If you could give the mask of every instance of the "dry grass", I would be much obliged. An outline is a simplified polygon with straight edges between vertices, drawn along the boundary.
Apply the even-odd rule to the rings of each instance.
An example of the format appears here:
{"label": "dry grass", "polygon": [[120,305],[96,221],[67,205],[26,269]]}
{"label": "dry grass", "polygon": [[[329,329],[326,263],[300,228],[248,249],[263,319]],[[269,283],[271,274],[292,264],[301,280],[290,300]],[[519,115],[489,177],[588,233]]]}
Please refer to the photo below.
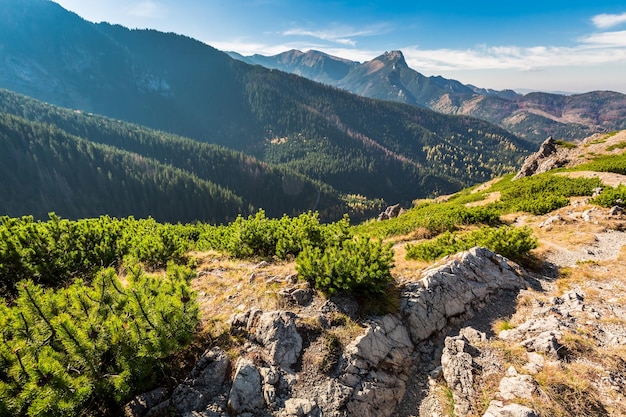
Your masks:
{"label": "dry grass", "polygon": [[198,299],[201,309],[201,322],[203,330],[214,339],[222,339],[229,329],[228,318],[234,314],[246,311],[253,307],[268,310],[278,309],[280,301],[278,295],[279,291],[288,286],[284,279],[288,275],[295,273],[295,266],[291,263],[286,262],[263,264],[234,260],[217,252],[192,253],[197,264],[198,276],[192,283],[192,287],[198,294]]}
{"label": "dry grass", "polygon": [[397,282],[400,284],[416,280],[420,278],[425,269],[432,265],[432,262],[412,260],[406,260],[406,246],[404,242],[400,244],[396,244],[393,248],[394,254],[394,266],[391,271]]}
{"label": "dry grass", "polygon": [[543,397],[540,401],[533,401],[531,406],[543,416],[567,417],[572,416],[591,416],[603,417],[608,415],[607,411],[602,402],[602,397],[590,382],[590,368],[582,366],[571,366],[564,367],[559,365],[547,364],[539,374],[535,375],[535,379],[538,383]]}
{"label": "dry grass", "polygon": [[498,319],[493,323],[491,327],[493,331],[496,335],[500,333],[501,331],[514,329],[515,327],[510,321],[509,319]]}

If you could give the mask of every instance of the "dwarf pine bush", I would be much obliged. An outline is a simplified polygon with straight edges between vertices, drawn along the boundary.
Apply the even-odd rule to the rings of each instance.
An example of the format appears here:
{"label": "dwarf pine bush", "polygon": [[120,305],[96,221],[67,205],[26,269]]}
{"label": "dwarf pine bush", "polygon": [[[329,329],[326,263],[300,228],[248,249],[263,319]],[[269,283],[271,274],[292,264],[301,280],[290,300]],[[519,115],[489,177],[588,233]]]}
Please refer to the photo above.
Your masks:
{"label": "dwarf pine bush", "polygon": [[124,285],[111,268],[101,271],[89,286],[79,279],[67,288],[58,290],[45,289],[31,281],[23,281],[18,284],[19,295],[12,305],[0,304],[0,416],[68,416],[84,415],[90,404],[104,405],[121,403],[134,393],[152,386],[158,371],[166,367],[165,358],[189,342],[198,322],[199,309],[189,285],[193,273],[188,268],[169,265],[166,278],[147,275],[140,268],[132,268]]}
{"label": "dwarf pine bush", "polygon": [[406,258],[409,259],[430,261],[438,259],[444,256],[467,250],[475,246],[483,246],[514,261],[520,259],[531,250],[537,247],[537,241],[529,227],[519,228],[503,226],[498,228],[485,227],[468,233],[460,234],[446,232],[432,240],[416,244],[406,244]]}
{"label": "dwarf pine bush", "polygon": [[323,248],[306,246],[296,259],[296,268],[301,278],[309,282],[311,286],[327,294],[332,294],[339,291],[359,295],[371,295],[383,293],[392,281],[391,270],[393,263],[393,253],[391,249],[391,244],[384,244],[379,240],[374,241],[368,238],[354,238]]}

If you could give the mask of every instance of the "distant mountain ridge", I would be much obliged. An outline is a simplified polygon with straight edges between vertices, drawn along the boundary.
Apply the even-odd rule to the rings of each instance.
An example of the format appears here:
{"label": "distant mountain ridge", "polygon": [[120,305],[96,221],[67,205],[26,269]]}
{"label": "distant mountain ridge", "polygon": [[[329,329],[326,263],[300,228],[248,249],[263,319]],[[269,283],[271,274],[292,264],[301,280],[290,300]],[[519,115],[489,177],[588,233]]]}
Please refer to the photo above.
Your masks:
{"label": "distant mountain ridge", "polygon": [[[104,23],[91,23],[47,0],[0,0],[0,86],[53,104],[123,120],[243,152],[278,169],[296,173],[309,181],[330,187],[336,197],[409,203],[416,198],[449,193],[516,168],[534,146],[497,126],[469,117],[449,116],[407,105],[365,98],[297,76],[240,62],[213,48],[188,37],[149,30],[133,30]],[[302,201],[294,207],[309,206]]]}
{"label": "distant mountain ridge", "polygon": [[[447,114],[474,116],[498,125],[523,138],[539,143],[549,136],[570,140],[582,139],[594,133],[626,129],[626,95],[614,92],[598,91],[581,94],[571,94],[565,95],[536,92],[522,95],[510,90],[499,91],[472,86],[438,76],[427,77],[409,67],[401,51],[391,51],[364,63],[349,61],[313,50],[305,52],[293,50],[272,56],[255,55],[246,57],[233,53],[229,53],[234,57],[251,63],[298,74],[313,80],[329,84],[366,97],[395,101],[431,109]],[[329,73],[323,71],[329,63],[341,62],[344,71]],[[342,79],[338,77],[348,71]],[[295,61],[289,57],[299,57]]]}

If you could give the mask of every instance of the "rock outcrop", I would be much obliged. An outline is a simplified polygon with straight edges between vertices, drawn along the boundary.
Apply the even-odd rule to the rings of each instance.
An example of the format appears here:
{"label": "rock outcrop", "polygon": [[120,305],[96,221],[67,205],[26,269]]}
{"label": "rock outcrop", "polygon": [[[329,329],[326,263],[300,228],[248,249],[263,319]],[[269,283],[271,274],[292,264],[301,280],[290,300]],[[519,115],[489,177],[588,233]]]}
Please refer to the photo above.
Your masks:
{"label": "rock outcrop", "polygon": [[475,394],[473,372],[475,366],[473,358],[479,352],[463,335],[453,337],[449,337],[445,339],[445,345],[442,353],[441,362],[442,370],[444,378],[454,397],[454,411],[455,415],[462,416],[468,415],[471,407],[470,400]]}
{"label": "rock outcrop", "polygon": [[539,150],[535,153],[527,157],[523,165],[518,173],[513,179],[517,179],[534,175],[567,165],[569,161],[565,155],[560,153],[555,140],[551,137],[548,137],[541,145]]}
{"label": "rock outcrop", "polygon": [[403,210],[400,205],[401,204],[397,204],[392,206],[388,206],[385,210],[378,215],[377,220],[379,221],[388,220],[392,218],[398,217],[401,213],[402,215]]}
{"label": "rock outcrop", "polygon": [[[503,289],[518,289],[526,286],[523,270],[485,248],[474,248],[469,251],[446,259],[441,265],[426,271],[420,281],[406,284],[401,292],[401,312],[365,320],[365,330],[340,352],[336,370],[331,374],[311,374],[310,366],[305,377],[300,375],[304,353],[314,342],[310,333],[306,335],[306,343],[299,331],[298,320],[305,319],[290,311],[263,311],[255,309],[231,317],[231,333],[247,340],[242,357],[237,360],[232,381],[228,378],[230,363],[224,352],[217,348],[207,351],[186,380],[174,389],[170,398],[148,411],[147,415],[210,416],[242,415],[253,417],[275,416],[280,417],[360,416],[383,417],[392,415],[403,397],[412,363],[415,359],[416,347],[443,330],[469,317],[485,305],[491,296]],[[458,416],[470,407],[463,404],[463,397],[471,395],[472,353],[476,351],[469,342],[484,340],[484,334],[469,329],[458,338],[446,340],[446,350],[442,359],[444,377],[458,392]],[[349,302],[340,298],[332,298],[325,303],[311,304],[318,306],[312,317],[319,326],[330,326],[327,318],[351,309]],[[128,414],[137,417],[146,415],[138,412]],[[295,290],[288,293],[296,300]],[[308,298],[298,305],[311,303]]]}
{"label": "rock outcrop", "polygon": [[353,341],[345,350],[346,366],[343,374],[338,378],[341,382],[353,389],[353,394],[347,405],[348,415],[361,416],[390,416],[402,398],[405,391],[406,371],[409,367],[414,347],[411,341],[408,330],[399,318],[393,315],[387,315],[381,318],[376,319],[369,325],[364,334]]}
{"label": "rock outcrop", "polygon": [[426,271],[420,281],[406,284],[402,292],[401,309],[410,330],[412,340],[416,345],[451,325],[457,324],[470,317],[477,311],[484,307],[486,301],[500,290],[525,288],[527,284],[524,278],[524,271],[518,266],[485,248],[477,247],[447,259],[446,263]]}

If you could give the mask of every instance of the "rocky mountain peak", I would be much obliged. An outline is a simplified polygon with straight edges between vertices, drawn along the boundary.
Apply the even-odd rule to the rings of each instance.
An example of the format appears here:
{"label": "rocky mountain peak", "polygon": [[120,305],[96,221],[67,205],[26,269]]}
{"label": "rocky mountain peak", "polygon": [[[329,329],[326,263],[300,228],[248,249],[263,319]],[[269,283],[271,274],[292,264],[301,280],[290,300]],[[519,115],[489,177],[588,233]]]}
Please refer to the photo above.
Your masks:
{"label": "rocky mountain peak", "polygon": [[378,59],[389,62],[391,64],[405,68],[408,68],[408,65],[403,54],[400,50],[393,50],[395,51],[386,52],[380,57],[376,59]]}

